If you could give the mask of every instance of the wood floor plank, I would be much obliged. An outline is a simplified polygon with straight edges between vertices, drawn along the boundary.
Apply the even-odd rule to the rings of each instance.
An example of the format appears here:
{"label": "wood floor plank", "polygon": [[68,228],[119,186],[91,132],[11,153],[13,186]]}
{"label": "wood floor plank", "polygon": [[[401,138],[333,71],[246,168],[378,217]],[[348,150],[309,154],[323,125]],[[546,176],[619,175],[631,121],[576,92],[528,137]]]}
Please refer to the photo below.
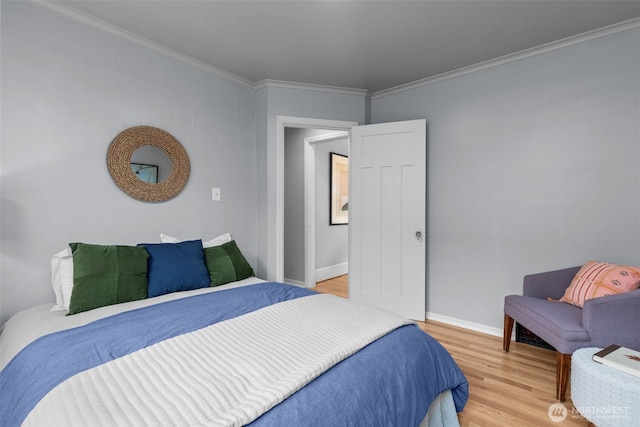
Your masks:
{"label": "wood floor plank", "polygon": [[[502,338],[492,336],[433,321],[418,322],[419,327],[440,342],[451,354],[465,375],[469,383],[470,391],[469,399],[459,418],[462,427],[496,427],[506,426],[529,427],[554,426],[569,427],[586,427],[589,423],[583,418],[574,414],[572,402],[568,399],[564,404],[568,414],[567,418],[560,423],[552,421],[547,414],[550,406],[556,402],[555,397],[556,352],[521,343],[512,342],[509,354],[502,351]],[[315,290],[340,296],[344,298],[348,298],[348,275],[317,283]],[[567,397],[571,396],[569,387]]]}

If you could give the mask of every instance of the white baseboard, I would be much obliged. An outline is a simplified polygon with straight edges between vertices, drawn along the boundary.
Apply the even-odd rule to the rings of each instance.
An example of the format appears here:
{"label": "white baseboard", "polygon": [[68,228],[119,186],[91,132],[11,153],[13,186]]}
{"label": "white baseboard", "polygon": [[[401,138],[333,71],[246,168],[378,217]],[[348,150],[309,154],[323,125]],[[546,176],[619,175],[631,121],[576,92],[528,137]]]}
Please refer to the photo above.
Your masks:
{"label": "white baseboard", "polygon": [[318,282],[342,275],[348,274],[348,262],[343,263],[339,264],[322,268],[316,269],[316,282]]}
{"label": "white baseboard", "polygon": [[504,335],[502,329],[497,328],[477,323],[459,319],[447,316],[429,312],[426,312],[426,319],[435,321],[470,330],[494,336],[501,337]]}
{"label": "white baseboard", "polygon": [[305,287],[306,289],[306,285],[305,282],[292,279],[284,278],[283,282],[289,284],[301,287]]}

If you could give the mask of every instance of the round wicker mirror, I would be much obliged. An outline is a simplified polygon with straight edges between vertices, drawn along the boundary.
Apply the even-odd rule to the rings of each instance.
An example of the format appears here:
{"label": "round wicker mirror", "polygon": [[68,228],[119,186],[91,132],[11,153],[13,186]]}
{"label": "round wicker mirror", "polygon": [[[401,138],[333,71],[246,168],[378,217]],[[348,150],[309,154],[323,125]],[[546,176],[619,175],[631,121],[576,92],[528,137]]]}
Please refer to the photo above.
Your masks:
{"label": "round wicker mirror", "polygon": [[[116,136],[109,148],[107,156],[107,165],[113,179],[119,187],[133,198],[146,202],[160,202],[168,200],[178,195],[187,183],[190,172],[190,163],[188,155],[181,143],[170,134],[158,128],[147,126],[137,126],[125,130]],[[142,182],[132,169],[131,160],[133,153],[139,148],[146,145],[156,147],[164,151],[171,161],[171,172],[168,178],[161,182],[156,183]]]}

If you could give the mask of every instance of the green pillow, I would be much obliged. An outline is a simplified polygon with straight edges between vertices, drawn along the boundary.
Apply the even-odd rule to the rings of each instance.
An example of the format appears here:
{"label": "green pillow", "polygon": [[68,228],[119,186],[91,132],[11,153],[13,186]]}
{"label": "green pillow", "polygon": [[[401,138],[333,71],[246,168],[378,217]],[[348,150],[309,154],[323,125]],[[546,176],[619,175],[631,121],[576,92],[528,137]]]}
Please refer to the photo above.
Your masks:
{"label": "green pillow", "polygon": [[147,295],[148,284],[147,273],[147,264],[148,254],[145,248],[129,246],[110,246],[79,243],[70,243],[73,257],[73,288],[70,301],[68,315],[74,314],[100,307],[124,302],[145,299]]}
{"label": "green pillow", "polygon": [[222,245],[206,248],[204,249],[205,257],[205,262],[208,268],[211,286],[219,286],[224,284],[254,276],[253,269],[244,257],[234,241],[230,241]]}

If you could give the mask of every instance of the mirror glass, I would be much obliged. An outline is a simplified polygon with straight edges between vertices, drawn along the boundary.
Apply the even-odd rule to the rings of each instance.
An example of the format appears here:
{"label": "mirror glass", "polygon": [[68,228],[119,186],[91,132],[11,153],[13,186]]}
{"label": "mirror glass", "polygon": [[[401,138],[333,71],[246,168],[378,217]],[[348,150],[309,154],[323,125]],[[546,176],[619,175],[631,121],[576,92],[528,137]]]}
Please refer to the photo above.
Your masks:
{"label": "mirror glass", "polygon": [[170,176],[172,168],[171,160],[166,152],[160,148],[150,145],[144,145],[135,150],[131,157],[131,166],[132,170],[138,179],[146,183],[154,184],[163,182]]}

